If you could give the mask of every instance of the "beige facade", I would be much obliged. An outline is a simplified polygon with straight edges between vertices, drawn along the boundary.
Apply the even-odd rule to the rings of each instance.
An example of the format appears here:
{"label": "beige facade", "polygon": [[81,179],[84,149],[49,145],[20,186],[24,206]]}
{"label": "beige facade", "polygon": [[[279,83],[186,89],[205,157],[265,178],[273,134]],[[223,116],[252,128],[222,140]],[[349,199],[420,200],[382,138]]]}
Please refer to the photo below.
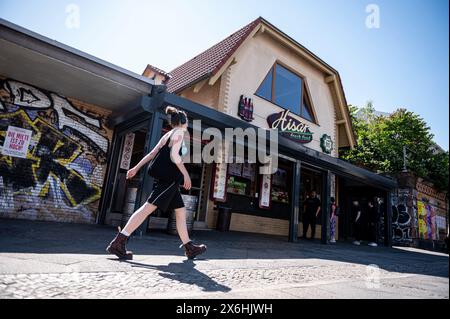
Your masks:
{"label": "beige facade", "polygon": [[339,98],[334,85],[335,80],[330,82],[330,75],[288,47],[276,40],[266,32],[256,32],[248,37],[239,47],[234,54],[230,63],[223,69],[218,78],[208,78],[196,83],[180,92],[181,96],[224,112],[238,118],[238,105],[241,94],[254,100],[254,120],[252,124],[264,128],[268,128],[267,117],[271,114],[283,111],[284,109],[254,94],[275,62],[279,62],[304,78],[309,92],[317,123],[311,122],[290,112],[291,116],[308,125],[313,134],[313,141],[304,145],[320,152],[320,139],[324,133],[332,138],[334,146],[331,156],[338,157],[338,147],[350,146],[351,137],[346,129],[345,125],[351,126],[337,102]]}
{"label": "beige facade", "polygon": [[[335,113],[332,95],[323,73],[291,50],[279,44],[265,33],[258,33],[243,44],[236,52],[236,63],[230,67],[230,73],[225,75],[231,78],[227,96],[227,103],[223,108],[229,115],[237,116],[239,98],[241,94],[254,100],[254,115],[255,119],[252,124],[264,128],[269,128],[266,120],[269,115],[283,111],[284,109],[262,98],[258,97],[255,93],[274,63],[279,62],[288,67],[293,71],[302,75],[310,92],[313,108],[317,117],[317,124],[308,121],[292,113],[291,116],[309,125],[313,135],[313,141],[304,145],[320,152],[320,137],[324,134],[331,136],[334,141],[336,132]],[[336,146],[331,155],[337,157]]]}
{"label": "beige facade", "polygon": [[[334,146],[330,156],[338,157],[338,147],[349,146],[351,138],[345,125],[349,125],[342,109],[339,105],[339,93],[335,81],[335,76],[330,82],[330,74],[300,54],[290,46],[283,43],[268,32],[262,32],[264,26],[260,25],[248,36],[224,65],[217,75],[202,80],[179,92],[181,96],[224,112],[238,118],[238,104],[241,95],[252,99],[254,104],[254,119],[252,123],[257,126],[268,129],[267,117],[272,114],[281,112],[285,109],[254,94],[274,64],[280,63],[301,76],[305,81],[317,123],[311,122],[297,115],[290,113],[291,116],[308,125],[313,135],[313,141],[304,145],[321,153],[320,139],[325,133],[333,139]],[[237,231],[247,231],[279,235],[287,235],[289,225],[288,220],[233,213],[230,228]],[[208,200],[207,207],[208,214],[206,224],[211,228],[215,227],[217,216],[214,201]],[[317,225],[316,238],[320,238],[320,225]],[[299,223],[299,234],[303,224]]]}

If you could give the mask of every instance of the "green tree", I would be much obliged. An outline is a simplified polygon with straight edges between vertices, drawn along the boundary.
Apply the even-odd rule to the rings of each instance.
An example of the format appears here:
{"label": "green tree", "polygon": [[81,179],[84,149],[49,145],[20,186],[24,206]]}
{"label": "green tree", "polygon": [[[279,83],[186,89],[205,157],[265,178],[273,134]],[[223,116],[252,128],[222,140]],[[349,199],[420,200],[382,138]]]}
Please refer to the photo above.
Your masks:
{"label": "green tree", "polygon": [[449,185],[449,151],[442,153],[433,154],[428,162],[428,176],[429,178],[439,190],[448,191]]}
{"label": "green tree", "polygon": [[431,150],[433,136],[425,122],[419,115],[405,109],[398,109],[389,116],[377,116],[370,101],[366,106],[360,109],[354,106],[349,106],[354,129],[357,137],[357,146],[352,150],[347,150],[342,154],[342,158],[360,166],[376,171],[395,175],[403,170],[404,164],[403,147],[406,147],[407,158],[406,165],[408,170],[414,172],[417,176],[430,179],[434,184],[442,190],[448,190],[448,152],[444,154],[434,154]]}

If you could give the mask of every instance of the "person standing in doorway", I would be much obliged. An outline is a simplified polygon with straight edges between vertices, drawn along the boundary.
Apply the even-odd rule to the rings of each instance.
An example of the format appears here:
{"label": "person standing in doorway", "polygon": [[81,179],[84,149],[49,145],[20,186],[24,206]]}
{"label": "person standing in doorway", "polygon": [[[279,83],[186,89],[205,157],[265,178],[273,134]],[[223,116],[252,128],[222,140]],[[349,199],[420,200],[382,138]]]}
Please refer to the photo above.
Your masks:
{"label": "person standing in doorway", "polygon": [[337,217],[339,213],[339,208],[336,203],[334,197],[331,197],[330,200],[331,204],[331,208],[330,210],[331,214],[330,221],[330,243],[334,244],[335,242],[336,244],[335,233],[336,227]]}
{"label": "person standing in doorway", "polygon": [[352,210],[353,228],[353,232],[355,239],[353,242],[354,245],[359,245],[361,244],[362,220],[362,209],[358,201],[353,201]]}
{"label": "person standing in doorway", "polygon": [[116,255],[120,259],[133,259],[133,253],[126,250],[126,243],[129,237],[145,220],[148,216],[158,208],[164,211],[174,209],[176,216],[176,227],[184,248],[186,256],[191,259],[205,252],[207,248],[205,245],[197,245],[193,243],[189,237],[186,222],[186,210],[179,190],[180,184],[188,191],[191,187],[191,179],[182,161],[181,156],[187,153],[187,149],[184,145],[183,138],[188,125],[188,119],[186,113],[173,107],[169,106],[166,109],[169,119],[169,123],[172,129],[163,136],[153,150],[148,154],[134,167],[127,172],[127,179],[133,178],[146,163],[158,156],[159,163],[164,163],[158,166],[158,176],[167,176],[167,180],[160,179],[150,195],[146,203],[133,213],[125,227],[116,236],[111,242],[106,249],[109,253]]}
{"label": "person standing in doorway", "polygon": [[309,225],[311,225],[311,235],[310,239],[314,239],[315,235],[316,221],[321,208],[321,201],[317,197],[316,191],[312,191],[304,202],[303,227],[303,239],[306,239]]}
{"label": "person standing in doorway", "polygon": [[378,215],[378,211],[377,206],[374,205],[374,201],[370,200],[368,203],[368,215],[369,225],[368,223],[369,231],[369,241],[368,245],[374,247],[378,246],[377,245],[377,231]]}

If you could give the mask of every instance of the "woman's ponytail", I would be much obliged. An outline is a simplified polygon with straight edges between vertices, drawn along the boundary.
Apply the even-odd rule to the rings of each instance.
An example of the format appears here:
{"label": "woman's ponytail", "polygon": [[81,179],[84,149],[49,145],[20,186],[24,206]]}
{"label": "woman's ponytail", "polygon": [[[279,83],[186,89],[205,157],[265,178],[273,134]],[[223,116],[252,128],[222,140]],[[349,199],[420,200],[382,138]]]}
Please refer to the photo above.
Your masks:
{"label": "woman's ponytail", "polygon": [[177,109],[175,107],[171,106],[167,106],[165,110],[165,113],[171,115],[177,113]]}
{"label": "woman's ponytail", "polygon": [[168,115],[169,119],[169,123],[171,127],[175,127],[180,125],[181,124],[185,124],[187,121],[187,117],[185,112],[177,109],[175,107],[171,106],[167,106],[165,109],[165,113]]}

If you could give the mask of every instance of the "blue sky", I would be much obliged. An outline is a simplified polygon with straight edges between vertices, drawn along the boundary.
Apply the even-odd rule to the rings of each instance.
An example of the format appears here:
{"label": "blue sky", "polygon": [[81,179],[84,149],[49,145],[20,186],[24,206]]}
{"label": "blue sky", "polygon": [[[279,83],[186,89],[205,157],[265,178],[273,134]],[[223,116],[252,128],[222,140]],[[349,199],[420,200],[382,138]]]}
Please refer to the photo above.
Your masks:
{"label": "blue sky", "polygon": [[[431,128],[437,143],[448,151],[449,121],[449,33],[448,0],[397,0],[393,1],[331,0],[300,1],[290,0],[267,1],[263,0],[214,0],[120,1],[116,0],[96,1],[0,0],[0,17],[56,40],[140,74],[148,63],[169,71],[221,40],[259,16],[263,17],[316,54],[340,72],[348,103],[360,106],[371,100],[377,110],[390,112],[399,107],[405,107],[421,115]],[[380,28],[366,28],[366,19],[368,14],[365,7],[370,4],[375,4],[379,7]],[[65,11],[69,4],[76,4],[80,11],[79,28],[69,28],[66,23],[69,14]]]}

